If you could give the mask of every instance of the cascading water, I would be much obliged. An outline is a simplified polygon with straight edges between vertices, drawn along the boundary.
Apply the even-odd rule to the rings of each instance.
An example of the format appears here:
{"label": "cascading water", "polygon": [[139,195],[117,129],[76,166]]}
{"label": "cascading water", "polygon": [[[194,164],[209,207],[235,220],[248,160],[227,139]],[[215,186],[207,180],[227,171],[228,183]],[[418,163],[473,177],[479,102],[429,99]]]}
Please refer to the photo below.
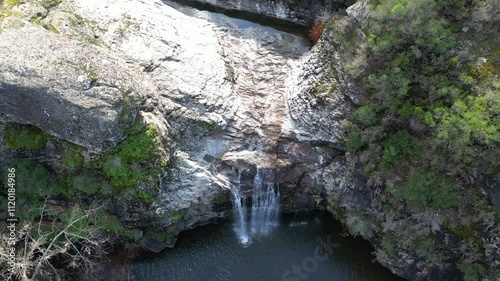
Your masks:
{"label": "cascading water", "polygon": [[233,195],[233,208],[235,216],[235,225],[234,229],[238,237],[240,243],[244,246],[249,246],[252,242],[251,237],[257,237],[269,234],[271,230],[278,225],[279,201],[279,190],[275,191],[274,186],[274,171],[270,170],[258,170],[253,182],[252,201],[250,216],[248,216],[248,211],[245,203],[245,199],[240,196],[241,183],[241,173],[238,174],[237,184],[231,188]]}
{"label": "cascading water", "polygon": [[[252,213],[250,223],[251,235],[260,236],[268,234],[273,228],[277,226],[279,206],[279,190],[275,193],[274,186],[274,172],[270,170],[258,170],[254,179],[252,199]],[[269,180],[270,177],[272,181]]]}
{"label": "cascading water", "polygon": [[241,196],[239,192],[240,188],[241,172],[238,172],[237,186],[231,185],[231,189],[233,197],[233,210],[235,217],[235,225],[234,229],[236,233],[239,240],[240,244],[245,245],[250,245],[251,241],[247,229],[247,225],[246,220],[245,211],[242,206],[242,200]]}

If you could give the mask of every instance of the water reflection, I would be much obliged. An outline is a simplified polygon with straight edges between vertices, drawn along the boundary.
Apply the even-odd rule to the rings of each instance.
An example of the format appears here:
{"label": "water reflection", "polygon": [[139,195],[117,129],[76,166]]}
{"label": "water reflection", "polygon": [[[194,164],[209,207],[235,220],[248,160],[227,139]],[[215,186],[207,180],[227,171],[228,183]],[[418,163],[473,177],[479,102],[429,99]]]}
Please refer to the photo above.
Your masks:
{"label": "water reflection", "polygon": [[182,234],[176,247],[152,258],[136,261],[132,266],[134,280],[143,281],[165,280],[170,281],[295,281],[303,280],[322,281],[400,281],[403,280],[393,275],[379,264],[372,262],[372,249],[368,243],[358,238],[340,236],[341,226],[326,213],[318,213],[305,216],[286,216],[281,218],[280,223],[274,231],[265,237],[253,237],[253,243],[247,248],[242,247],[234,235],[231,223],[201,227]]}

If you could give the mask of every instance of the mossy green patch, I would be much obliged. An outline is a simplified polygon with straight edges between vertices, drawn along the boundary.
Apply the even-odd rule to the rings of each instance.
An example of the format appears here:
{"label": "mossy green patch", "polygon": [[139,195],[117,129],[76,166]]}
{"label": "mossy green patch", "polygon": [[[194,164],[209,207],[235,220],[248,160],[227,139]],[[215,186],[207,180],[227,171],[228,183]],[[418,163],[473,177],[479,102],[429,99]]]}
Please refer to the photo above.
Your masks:
{"label": "mossy green patch", "polygon": [[71,150],[67,150],[64,154],[62,158],[62,163],[64,167],[73,169],[80,168],[84,163],[84,159],[83,155],[76,151]]}
{"label": "mossy green patch", "polygon": [[108,233],[112,233],[119,236],[127,238],[130,241],[136,241],[142,237],[142,231],[135,229],[128,229],[124,227],[122,223],[118,219],[118,218],[105,212],[101,212],[95,219],[94,226],[100,230],[104,231]]}
{"label": "mossy green patch", "polygon": [[382,247],[385,251],[390,257],[394,257],[397,253],[397,246],[396,242],[392,239],[388,238],[384,238],[383,240],[382,238],[381,245]]}
{"label": "mossy green patch", "polygon": [[[109,153],[103,156],[99,159],[85,165],[88,169],[101,170],[106,180],[110,183],[113,188],[115,193],[125,190],[134,197],[141,199],[147,203],[151,203],[154,196],[153,190],[157,190],[153,186],[156,182],[156,175],[161,172],[162,163],[168,163],[161,159],[160,150],[162,149],[157,130],[154,126],[140,124],[136,124],[126,131],[126,138],[121,142]],[[151,188],[147,190],[140,190],[136,187],[139,182],[146,183]]]}
{"label": "mossy green patch", "polygon": [[500,221],[500,203],[496,203],[495,205],[494,203],[492,208],[494,216],[497,221]]}
{"label": "mossy green patch", "polygon": [[46,29],[51,31],[57,34],[61,33],[60,32],[53,24],[49,24],[45,26]]}
{"label": "mossy green patch", "polygon": [[171,211],[170,213],[169,211],[168,217],[173,220],[178,220],[182,218],[185,212],[183,211],[175,212],[177,211]]}
{"label": "mossy green patch", "polygon": [[15,123],[7,123],[4,138],[6,143],[8,147],[12,150],[26,149],[31,150],[40,150],[46,146],[48,138],[46,134],[39,129],[35,127],[30,125],[26,125]]}
{"label": "mossy green patch", "polygon": [[[18,198],[27,200],[30,202],[36,202],[43,198],[48,196],[61,194],[65,193],[64,189],[59,183],[57,177],[54,172],[51,171],[41,164],[40,164],[28,159],[14,159],[8,162],[7,167],[16,169],[16,193]],[[8,169],[2,169],[2,174],[3,182],[7,182],[7,174],[4,172]]]}
{"label": "mossy green patch", "polygon": [[56,6],[60,4],[61,0],[42,0],[41,4],[44,8],[49,9]]}
{"label": "mossy green patch", "polygon": [[480,228],[476,225],[468,225],[450,226],[445,225],[448,231],[464,239],[469,239],[474,237],[479,229]]}
{"label": "mossy green patch", "polygon": [[21,4],[21,0],[5,0],[3,1],[5,6],[9,8],[12,8],[13,7]]}
{"label": "mossy green patch", "polygon": [[474,263],[470,264],[466,262],[462,262],[458,265],[458,269],[464,273],[464,281],[478,281],[482,280],[482,277],[486,276],[486,275],[488,271],[487,266],[484,265],[479,263]]}
{"label": "mossy green patch", "polygon": [[418,255],[424,258],[428,261],[432,263],[437,264],[440,262],[440,258],[437,254],[437,249],[436,251],[435,246],[432,241],[428,240],[422,240],[416,245],[415,246],[416,251]]}

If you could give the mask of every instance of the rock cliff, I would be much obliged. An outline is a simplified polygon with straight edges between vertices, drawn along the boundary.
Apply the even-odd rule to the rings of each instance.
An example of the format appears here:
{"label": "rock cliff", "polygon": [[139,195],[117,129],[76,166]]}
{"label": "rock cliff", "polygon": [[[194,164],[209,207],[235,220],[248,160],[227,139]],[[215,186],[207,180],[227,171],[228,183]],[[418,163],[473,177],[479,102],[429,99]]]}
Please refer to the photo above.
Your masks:
{"label": "rock cliff", "polygon": [[[39,161],[58,174],[75,174],[82,170],[91,170],[103,182],[115,182],[115,192],[105,194],[108,212],[117,216],[125,228],[141,230],[134,239],[146,249],[157,252],[173,244],[179,231],[230,217],[230,187],[240,171],[244,196],[248,192],[257,169],[277,170],[275,181],[282,191],[281,204],[283,211],[327,209],[348,225],[363,223],[367,230],[364,234],[376,248],[378,260],[397,274],[411,280],[449,280],[454,269],[458,246],[450,233],[441,232],[439,239],[448,243],[438,254],[443,262],[431,262],[409,247],[397,244],[397,255],[387,255],[381,243],[394,223],[411,224],[407,214],[387,219],[380,188],[369,187],[356,157],[345,152],[343,127],[347,116],[355,109],[364,90],[359,81],[366,67],[367,41],[362,30],[369,17],[367,1],[361,1],[347,10],[348,15],[338,15],[328,26],[319,43],[311,49],[305,39],[265,27],[248,26],[234,19],[215,14],[209,15],[180,7],[175,9],[159,0],[122,0],[119,6],[112,0],[67,0],[47,9],[36,0],[16,6],[2,20],[0,34],[0,122],[2,165],[16,158],[29,158]],[[257,2],[210,1],[225,8],[260,13],[303,23],[311,20],[307,10],[311,1],[283,1],[264,5]],[[140,167],[128,161],[120,149],[137,135],[130,130],[138,123],[155,130],[155,157],[140,158]],[[14,147],[8,132],[26,133],[35,131],[48,139],[34,150],[28,145]],[[131,190],[112,173],[109,164],[131,164],[131,172],[141,171]],[[498,268],[498,226],[485,232],[491,267]],[[74,149],[83,156],[82,163],[77,167],[63,163],[66,153]],[[162,237],[147,235],[152,232],[167,233]]]}

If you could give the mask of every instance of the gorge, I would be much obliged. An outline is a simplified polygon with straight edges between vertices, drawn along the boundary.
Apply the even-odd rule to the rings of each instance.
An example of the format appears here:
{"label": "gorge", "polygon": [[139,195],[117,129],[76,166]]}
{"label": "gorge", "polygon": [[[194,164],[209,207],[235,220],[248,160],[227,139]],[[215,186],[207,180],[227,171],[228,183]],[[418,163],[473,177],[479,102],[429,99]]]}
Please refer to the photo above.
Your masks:
{"label": "gorge", "polygon": [[[0,10],[0,174],[5,188],[7,168],[15,168],[20,221],[18,242],[19,272],[10,274],[4,267],[0,273],[5,280],[57,280],[267,280],[333,280],[366,281],[389,280],[437,280],[496,281],[500,275],[500,230],[497,209],[500,199],[500,180],[497,164],[478,168],[465,156],[469,173],[444,170],[452,180],[468,182],[457,198],[456,188],[440,177],[442,169],[424,170],[413,157],[432,145],[419,135],[420,147],[406,133],[428,135],[439,125],[423,125],[421,119],[444,118],[443,110],[425,115],[414,92],[421,90],[415,82],[382,80],[388,77],[398,77],[398,72],[376,76],[380,63],[390,60],[377,57],[376,48],[396,37],[384,38],[374,32],[384,5],[395,5],[384,15],[397,17],[400,8],[424,2],[412,1],[329,1],[282,0],[273,1],[131,0],[66,0],[58,1],[6,1]],[[470,28],[465,31],[451,26],[465,47],[446,60],[454,63],[478,39],[469,38],[489,22],[496,23],[494,0],[472,6],[470,18],[456,20]],[[398,110],[376,108],[377,95],[369,96],[378,86],[412,93],[400,99],[412,104]],[[496,98],[496,54],[477,66],[490,80],[479,78],[473,84]],[[100,271],[85,270],[105,260],[107,253],[126,257]],[[475,149],[480,158],[495,157],[498,140],[492,137],[490,141],[476,146],[492,148],[487,154]],[[331,239],[327,260],[310,260],[316,249]],[[477,106],[495,111],[472,127],[496,122],[495,102]],[[314,47],[308,35],[314,23],[325,28]],[[50,241],[58,233],[80,235],[79,244],[70,238]],[[88,244],[97,246],[84,258],[73,254]],[[23,245],[38,245],[31,253],[48,253],[24,257]],[[306,278],[292,270],[297,265],[311,269]],[[445,86],[438,89],[441,97],[459,90]],[[21,262],[41,258],[40,266],[25,266]],[[476,134],[480,137],[499,129],[493,125]],[[467,121],[486,114],[462,114]],[[408,172],[411,165],[420,167],[417,173]],[[410,185],[408,178],[418,178],[419,184]],[[428,59],[413,46],[412,53]],[[430,9],[440,1],[426,1]],[[69,271],[66,264],[82,264]],[[424,163],[447,162],[432,158]],[[417,195],[402,193],[417,188]],[[451,108],[475,108],[454,104]],[[77,217],[84,221],[73,228]],[[498,39],[492,35],[491,47]],[[404,56],[397,63],[406,64]]]}

